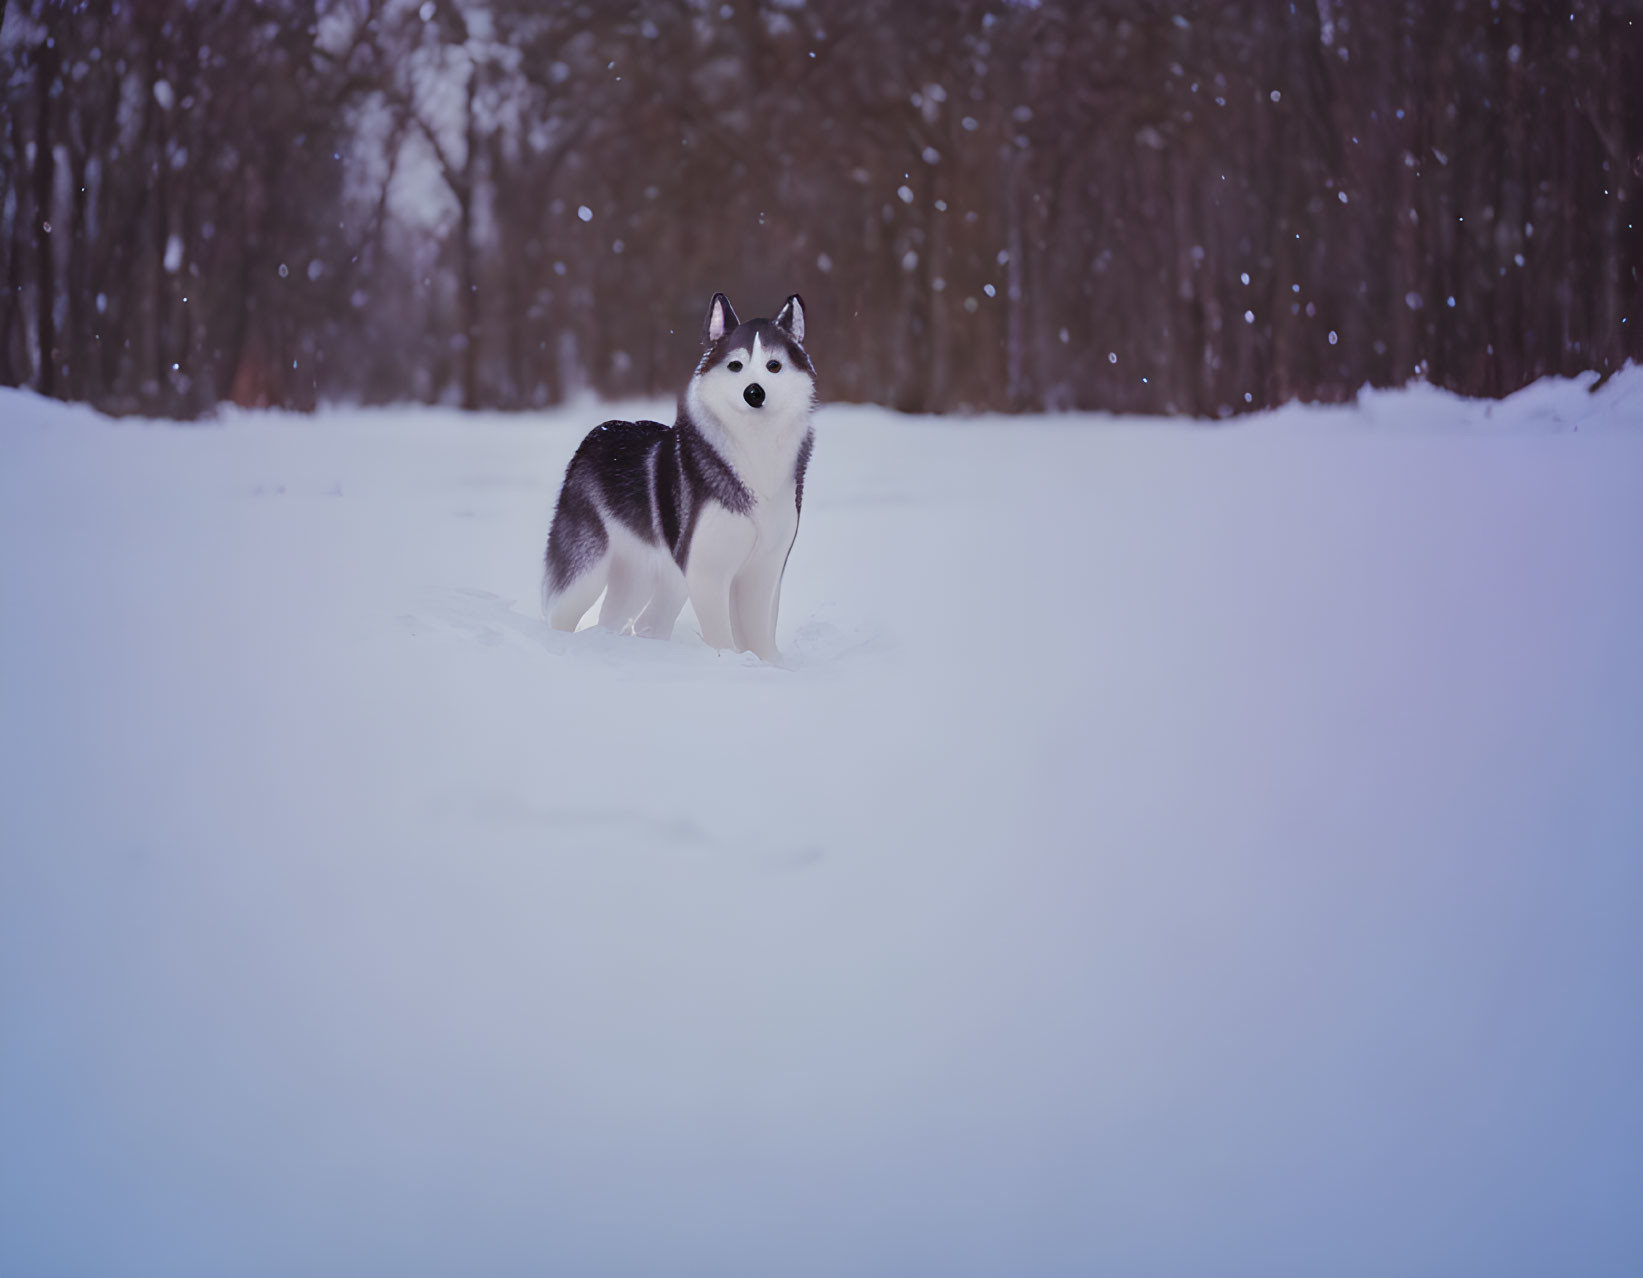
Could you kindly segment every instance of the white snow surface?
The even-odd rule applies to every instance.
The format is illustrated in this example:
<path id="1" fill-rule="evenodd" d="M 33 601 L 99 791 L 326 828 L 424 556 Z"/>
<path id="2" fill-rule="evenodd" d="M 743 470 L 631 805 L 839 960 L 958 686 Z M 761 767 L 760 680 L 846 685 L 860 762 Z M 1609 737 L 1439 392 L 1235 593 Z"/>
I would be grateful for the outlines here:
<path id="1" fill-rule="evenodd" d="M 1416 389 L 1211 425 L 1100 417 L 905 419 L 875 408 L 825 408 L 783 600 L 780 666 L 707 650 L 688 610 L 672 643 L 548 630 L 535 611 L 541 551 L 563 465 L 602 415 L 671 412 L 656 403 L 507 417 L 412 409 L 246 415 L 194 427 L 108 419 L 11 391 L 0 406 L 0 1274 L 57 1275 L 1077 1276 L 1636 1275 L 1643 1267 L 1643 369 L 1605 385 L 1548 381 L 1496 405 Z"/>

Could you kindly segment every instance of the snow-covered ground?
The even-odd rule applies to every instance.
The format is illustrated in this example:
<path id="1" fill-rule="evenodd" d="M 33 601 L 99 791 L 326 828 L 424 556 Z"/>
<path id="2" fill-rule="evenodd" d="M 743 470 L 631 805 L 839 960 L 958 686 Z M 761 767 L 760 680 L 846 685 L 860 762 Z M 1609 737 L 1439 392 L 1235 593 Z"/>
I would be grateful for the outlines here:
<path id="1" fill-rule="evenodd" d="M 1545 383 L 1493 406 L 1417 389 L 1213 426 L 1094 417 L 910 421 L 872 409 L 826 409 L 783 602 L 781 667 L 706 650 L 687 611 L 673 643 L 548 631 L 536 614 L 538 564 L 559 473 L 599 408 L 513 419 L 416 410 L 235 417 L 201 427 L 115 421 L 0 391 L 0 1272 L 6 1275 L 291 1275 L 994 1276 L 1636 1275 L 1643 1260 L 1643 369 L 1603 388 Z"/>

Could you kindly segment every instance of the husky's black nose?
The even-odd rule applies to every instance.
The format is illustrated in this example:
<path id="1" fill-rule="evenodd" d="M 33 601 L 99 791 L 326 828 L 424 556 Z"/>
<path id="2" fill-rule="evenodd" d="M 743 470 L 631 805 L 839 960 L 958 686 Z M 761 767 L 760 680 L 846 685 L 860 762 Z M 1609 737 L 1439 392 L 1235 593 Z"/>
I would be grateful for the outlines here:
<path id="1" fill-rule="evenodd" d="M 761 407 L 765 399 L 765 392 L 758 383 L 748 384 L 744 391 L 744 398 L 748 405 L 755 408 Z"/>

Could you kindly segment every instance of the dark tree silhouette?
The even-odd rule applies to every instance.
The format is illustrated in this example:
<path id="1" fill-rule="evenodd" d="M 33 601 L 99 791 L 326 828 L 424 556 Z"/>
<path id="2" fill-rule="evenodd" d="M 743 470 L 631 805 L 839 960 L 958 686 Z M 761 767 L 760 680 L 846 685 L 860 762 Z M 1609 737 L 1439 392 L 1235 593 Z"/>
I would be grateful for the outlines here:
<path id="1" fill-rule="evenodd" d="M 608 395 L 671 393 L 691 363 L 701 299 L 722 288 L 754 312 L 796 289 L 806 295 L 827 395 L 921 411 L 1082 408 L 1224 416 L 1297 399 L 1335 400 L 1418 377 L 1471 394 L 1502 395 L 1542 375 L 1613 370 L 1640 355 L 1643 14 L 1633 0 L 1546 6 L 1521 0 L 1210 0 L 907 4 L 886 0 L 636 0 L 617 6 L 557 0 L 249 0 L 86 3 L 15 0 L 0 6 L 0 381 L 121 410 L 195 416 L 225 399 L 306 408 L 323 398 L 449 400 L 472 408 L 542 406 L 586 387 Z"/>

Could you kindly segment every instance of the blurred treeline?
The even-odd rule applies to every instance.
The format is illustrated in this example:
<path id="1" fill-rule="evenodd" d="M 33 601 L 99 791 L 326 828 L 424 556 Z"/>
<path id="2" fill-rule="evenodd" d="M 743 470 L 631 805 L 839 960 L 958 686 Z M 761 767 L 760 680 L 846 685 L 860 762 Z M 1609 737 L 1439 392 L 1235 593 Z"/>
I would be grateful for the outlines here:
<path id="1" fill-rule="evenodd" d="M 1472 394 L 1501 395 L 1543 374 L 1614 368 L 1641 353 L 1639 194 L 1643 189 L 1643 5 L 1492 0 L 1067 0 L 913 3 L 902 0 L 224 0 L 0 1 L 0 381 L 124 411 L 193 416 L 226 399 L 306 408 L 322 400 L 435 400 L 518 409 L 577 392 L 672 395 L 691 366 L 706 298 L 725 289 L 744 315 L 771 313 L 789 290 L 805 294 L 824 396 L 917 410 L 1087 408 L 1219 415 L 1421 377 Z"/>

